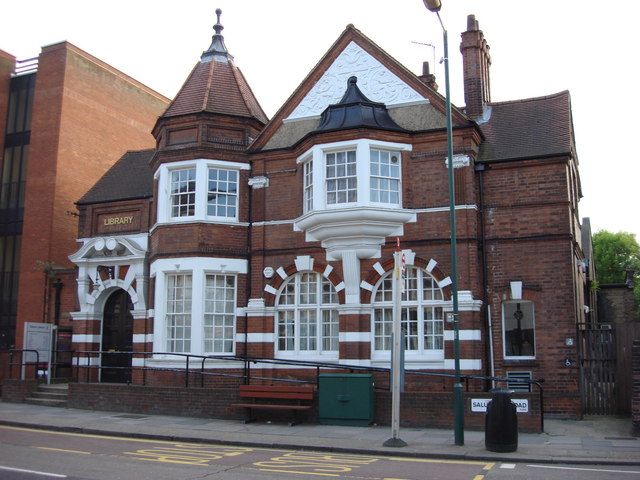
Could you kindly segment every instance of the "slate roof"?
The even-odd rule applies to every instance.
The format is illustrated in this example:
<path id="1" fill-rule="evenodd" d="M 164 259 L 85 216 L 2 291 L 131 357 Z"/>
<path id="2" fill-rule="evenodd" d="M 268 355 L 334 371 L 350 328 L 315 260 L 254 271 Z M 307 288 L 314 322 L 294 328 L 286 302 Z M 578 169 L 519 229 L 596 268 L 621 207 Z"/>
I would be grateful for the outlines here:
<path id="1" fill-rule="evenodd" d="M 570 96 L 568 90 L 548 96 L 489 104 L 490 118 L 486 123 L 478 122 L 485 139 L 480 148 L 479 161 L 490 162 L 550 156 L 561 154 L 570 154 L 574 152 L 574 143 Z"/>
<path id="2" fill-rule="evenodd" d="M 81 205 L 134 199 L 149 198 L 153 196 L 153 173 L 149 164 L 155 150 L 150 149 L 138 151 L 127 151 L 76 204 Z"/>

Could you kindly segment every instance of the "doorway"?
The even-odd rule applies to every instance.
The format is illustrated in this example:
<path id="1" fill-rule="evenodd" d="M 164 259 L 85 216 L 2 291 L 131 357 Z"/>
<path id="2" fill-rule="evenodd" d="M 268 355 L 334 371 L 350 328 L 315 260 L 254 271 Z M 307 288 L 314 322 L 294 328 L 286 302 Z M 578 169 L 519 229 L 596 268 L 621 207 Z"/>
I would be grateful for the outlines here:
<path id="1" fill-rule="evenodd" d="M 119 289 L 108 298 L 105 305 L 103 319 L 102 350 L 102 355 L 101 382 L 120 383 L 131 383 L 132 353 L 133 335 L 133 318 L 131 313 L 133 306 L 130 296 L 125 290 Z"/>

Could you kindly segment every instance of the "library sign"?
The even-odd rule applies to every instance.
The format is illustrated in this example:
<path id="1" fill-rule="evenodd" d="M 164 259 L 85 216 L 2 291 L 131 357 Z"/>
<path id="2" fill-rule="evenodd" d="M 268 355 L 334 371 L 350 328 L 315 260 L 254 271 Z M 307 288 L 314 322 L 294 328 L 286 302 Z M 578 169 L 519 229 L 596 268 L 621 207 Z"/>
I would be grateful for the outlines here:
<path id="1" fill-rule="evenodd" d="M 99 214 L 97 220 L 97 230 L 99 233 L 114 232 L 129 231 L 140 230 L 140 218 L 141 216 L 139 211 L 134 212 L 114 213 Z"/>

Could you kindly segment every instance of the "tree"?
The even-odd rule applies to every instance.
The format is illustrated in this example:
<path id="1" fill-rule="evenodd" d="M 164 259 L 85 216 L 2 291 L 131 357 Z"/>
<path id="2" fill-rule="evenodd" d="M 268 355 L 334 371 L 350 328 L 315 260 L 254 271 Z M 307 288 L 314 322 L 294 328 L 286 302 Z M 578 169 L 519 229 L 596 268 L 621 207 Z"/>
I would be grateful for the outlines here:
<path id="1" fill-rule="evenodd" d="M 623 283 L 627 280 L 627 270 L 634 270 L 634 294 L 636 303 L 636 307 L 640 308 L 640 246 L 637 241 L 634 234 L 627 232 L 621 232 L 613 233 L 605 230 L 601 230 L 593 235 L 593 250 L 596 269 L 597 281 L 600 284 Z"/>

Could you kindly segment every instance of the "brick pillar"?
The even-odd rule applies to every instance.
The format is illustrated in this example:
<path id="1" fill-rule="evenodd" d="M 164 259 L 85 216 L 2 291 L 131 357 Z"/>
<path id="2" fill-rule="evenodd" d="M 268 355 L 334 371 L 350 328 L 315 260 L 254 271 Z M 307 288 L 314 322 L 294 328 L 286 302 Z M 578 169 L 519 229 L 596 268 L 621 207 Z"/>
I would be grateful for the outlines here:
<path id="1" fill-rule="evenodd" d="M 632 425 L 632 433 L 636 436 L 640 436 L 640 341 L 634 339 L 632 349 L 632 396 L 631 403 Z"/>

